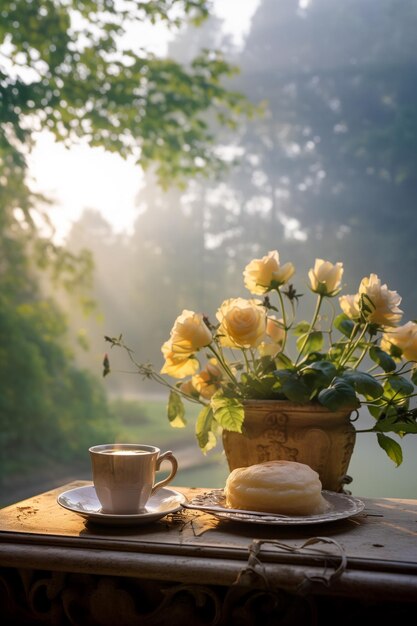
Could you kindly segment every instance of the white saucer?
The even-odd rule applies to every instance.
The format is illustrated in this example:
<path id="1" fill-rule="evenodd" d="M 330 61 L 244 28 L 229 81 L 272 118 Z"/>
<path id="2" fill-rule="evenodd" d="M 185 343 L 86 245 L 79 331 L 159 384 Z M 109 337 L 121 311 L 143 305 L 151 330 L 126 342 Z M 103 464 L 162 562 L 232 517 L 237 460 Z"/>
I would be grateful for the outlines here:
<path id="1" fill-rule="evenodd" d="M 173 489 L 163 487 L 156 492 L 148 501 L 145 511 L 141 513 L 124 515 L 103 513 L 93 485 L 72 489 L 62 493 L 57 497 L 57 501 L 62 507 L 80 515 L 90 521 L 95 523 L 115 525 L 131 525 L 144 524 L 156 521 L 171 513 L 179 511 L 182 505 L 186 500 L 184 495 Z"/>

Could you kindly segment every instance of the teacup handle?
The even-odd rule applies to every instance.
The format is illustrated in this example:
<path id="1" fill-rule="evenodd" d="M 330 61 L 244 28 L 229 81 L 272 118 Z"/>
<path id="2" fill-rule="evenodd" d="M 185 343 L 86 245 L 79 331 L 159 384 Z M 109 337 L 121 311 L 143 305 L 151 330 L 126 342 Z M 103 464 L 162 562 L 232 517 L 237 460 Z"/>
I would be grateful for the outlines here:
<path id="1" fill-rule="evenodd" d="M 171 451 L 168 451 L 160 455 L 156 463 L 156 471 L 160 470 L 160 466 L 164 460 L 170 461 L 172 465 L 171 471 L 168 477 L 158 482 L 153 486 L 151 494 L 152 495 L 159 489 L 170 482 L 175 476 L 177 472 L 178 468 L 178 464 L 177 460 Z"/>

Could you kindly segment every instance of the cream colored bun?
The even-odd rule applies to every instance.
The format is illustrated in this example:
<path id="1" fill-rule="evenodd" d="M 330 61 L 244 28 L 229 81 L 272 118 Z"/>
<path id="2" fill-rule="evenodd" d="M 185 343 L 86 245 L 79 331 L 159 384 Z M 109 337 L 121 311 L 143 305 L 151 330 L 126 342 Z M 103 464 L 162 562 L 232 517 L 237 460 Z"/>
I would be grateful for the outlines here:
<path id="1" fill-rule="evenodd" d="M 227 479 L 224 491 L 227 507 L 290 515 L 308 515 L 322 513 L 330 507 L 321 494 L 322 486 L 318 474 L 307 465 L 292 461 L 276 460 L 233 470 Z"/>

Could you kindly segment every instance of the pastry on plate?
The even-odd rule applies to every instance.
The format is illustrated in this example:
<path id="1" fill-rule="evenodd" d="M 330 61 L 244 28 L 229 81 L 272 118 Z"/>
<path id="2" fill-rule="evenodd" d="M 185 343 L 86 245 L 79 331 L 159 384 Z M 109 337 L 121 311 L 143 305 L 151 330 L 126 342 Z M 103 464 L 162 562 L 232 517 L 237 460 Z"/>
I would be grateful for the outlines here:
<path id="1" fill-rule="evenodd" d="M 328 503 L 322 495 L 322 487 L 318 473 L 305 464 L 292 461 L 276 460 L 233 470 L 227 479 L 224 491 L 227 507 L 293 516 L 297 515 L 312 515 L 325 512 L 329 507 Z"/>

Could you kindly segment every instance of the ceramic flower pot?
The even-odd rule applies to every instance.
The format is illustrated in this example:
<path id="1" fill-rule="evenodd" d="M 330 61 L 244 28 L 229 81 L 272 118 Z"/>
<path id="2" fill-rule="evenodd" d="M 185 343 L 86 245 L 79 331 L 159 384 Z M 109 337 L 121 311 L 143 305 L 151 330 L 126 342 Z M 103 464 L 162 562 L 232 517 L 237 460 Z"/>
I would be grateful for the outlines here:
<path id="1" fill-rule="evenodd" d="M 332 412 L 318 404 L 301 405 L 286 401 L 264 400 L 254 400 L 245 402 L 245 418 L 242 434 L 223 430 L 223 444 L 230 470 L 271 460 L 291 460 L 307 464 L 319 473 L 323 489 L 337 492 L 343 489 L 344 481 L 354 446 L 356 433 L 350 419 L 351 412 L 343 411 Z"/>

